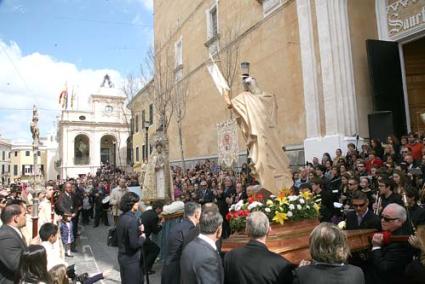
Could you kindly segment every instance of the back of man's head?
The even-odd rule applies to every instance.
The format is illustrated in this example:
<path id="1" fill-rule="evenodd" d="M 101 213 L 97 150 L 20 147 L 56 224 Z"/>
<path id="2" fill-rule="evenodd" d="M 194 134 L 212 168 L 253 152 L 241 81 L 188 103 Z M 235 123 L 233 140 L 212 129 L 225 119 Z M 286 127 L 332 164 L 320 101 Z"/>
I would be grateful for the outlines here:
<path id="1" fill-rule="evenodd" d="M 194 216 L 194 215 L 196 211 L 201 209 L 201 205 L 195 202 L 187 202 L 184 207 L 184 215 L 186 218 Z"/>
<path id="2" fill-rule="evenodd" d="M 222 223 L 223 223 L 223 219 L 221 215 L 218 210 L 209 209 L 202 212 L 200 220 L 200 233 L 204 234 L 209 235 L 216 233 L 218 228 L 221 227 Z"/>
<path id="3" fill-rule="evenodd" d="M 9 225 L 12 221 L 13 217 L 20 215 L 23 209 L 21 205 L 15 204 L 10 204 L 12 205 L 8 205 L 2 210 L 1 215 L 1 221 L 5 224 Z"/>
<path id="4" fill-rule="evenodd" d="M 50 237 L 56 235 L 58 231 L 58 226 L 52 223 L 46 223 L 42 225 L 39 231 L 39 235 L 41 240 L 44 241 L 48 241 Z"/>
<path id="5" fill-rule="evenodd" d="M 256 211 L 257 212 L 253 212 L 247 217 L 246 222 L 246 232 L 249 237 L 254 239 L 258 239 L 263 237 L 266 236 L 269 230 L 269 221 L 266 215 L 262 212 Z"/>

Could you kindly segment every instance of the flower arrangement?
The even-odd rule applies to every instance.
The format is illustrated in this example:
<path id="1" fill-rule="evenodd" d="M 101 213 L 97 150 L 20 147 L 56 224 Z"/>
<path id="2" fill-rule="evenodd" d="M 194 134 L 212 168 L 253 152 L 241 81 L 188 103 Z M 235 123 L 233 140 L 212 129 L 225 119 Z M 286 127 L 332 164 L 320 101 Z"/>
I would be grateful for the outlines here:
<path id="1" fill-rule="evenodd" d="M 244 230 L 246 223 L 246 218 L 252 211 L 260 211 L 265 213 L 268 217 L 271 223 L 279 224 L 283 225 L 287 221 L 297 221 L 317 218 L 319 214 L 319 207 L 312 199 L 312 194 L 309 192 L 303 192 L 298 195 L 290 195 L 288 190 L 282 190 L 277 197 L 272 195 L 269 199 L 264 200 L 259 196 L 255 195 L 249 198 L 248 202 L 240 201 L 230 207 L 229 212 L 226 217 L 229 222 L 232 232 L 238 232 Z"/>

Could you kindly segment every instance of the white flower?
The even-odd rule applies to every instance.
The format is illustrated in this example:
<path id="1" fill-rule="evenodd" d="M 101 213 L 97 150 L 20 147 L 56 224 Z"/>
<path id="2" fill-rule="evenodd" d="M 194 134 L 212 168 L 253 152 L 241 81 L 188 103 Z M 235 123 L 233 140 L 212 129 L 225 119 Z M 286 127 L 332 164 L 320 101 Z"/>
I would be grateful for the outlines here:
<path id="1" fill-rule="evenodd" d="M 229 211 L 235 211 L 235 204 L 232 204 L 230 208 L 229 207 Z"/>
<path id="2" fill-rule="evenodd" d="M 302 206 L 298 204 L 297 207 L 298 210 L 301 210 L 302 208 Z"/>
<path id="3" fill-rule="evenodd" d="M 275 195 L 271 195 L 269 196 L 271 199 L 275 199 L 277 197 Z"/>
<path id="4" fill-rule="evenodd" d="M 305 207 L 308 209 L 310 209 L 310 206 L 308 205 Z"/>
<path id="5" fill-rule="evenodd" d="M 257 201 L 256 201 L 252 202 L 252 203 L 248 205 L 248 210 L 251 210 L 255 208 L 263 205 L 263 204 Z"/>
<path id="6" fill-rule="evenodd" d="M 295 201 L 300 197 L 296 195 L 290 195 L 289 197 L 288 195 L 288 200 L 291 202 Z"/>
<path id="7" fill-rule="evenodd" d="M 265 212 L 270 213 L 271 211 L 271 209 L 269 208 L 265 208 Z"/>
<path id="8" fill-rule="evenodd" d="M 286 215 L 287 215 L 288 218 L 291 218 L 293 215 L 294 214 L 290 211 L 288 211 Z"/>
<path id="9" fill-rule="evenodd" d="M 292 204 L 290 204 L 289 207 L 290 210 L 294 210 L 295 208 L 296 207 Z"/>
<path id="10" fill-rule="evenodd" d="M 305 202 L 305 200 L 301 198 L 300 201 L 299 199 L 300 204 L 304 204 Z"/>
<path id="11" fill-rule="evenodd" d="M 241 210 L 242 207 L 244 202 L 245 201 L 241 200 L 235 204 L 235 211 L 237 211 Z"/>

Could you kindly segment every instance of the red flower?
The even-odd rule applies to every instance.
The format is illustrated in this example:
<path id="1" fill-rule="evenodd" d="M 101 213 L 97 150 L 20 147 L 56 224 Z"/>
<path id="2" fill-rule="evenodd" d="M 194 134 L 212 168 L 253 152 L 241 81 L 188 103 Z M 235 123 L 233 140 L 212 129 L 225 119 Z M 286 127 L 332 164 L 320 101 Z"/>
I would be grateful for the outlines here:
<path id="1" fill-rule="evenodd" d="M 254 202 L 254 198 L 252 196 L 248 198 L 248 203 L 250 204 Z"/>
<path id="2" fill-rule="evenodd" d="M 262 193 L 258 193 L 257 195 L 256 193 L 256 200 L 262 201 L 264 199 L 264 195 Z"/>
<path id="3" fill-rule="evenodd" d="M 231 220 L 233 216 L 232 217 L 232 212 L 228 212 L 226 215 L 226 220 L 229 221 Z"/>

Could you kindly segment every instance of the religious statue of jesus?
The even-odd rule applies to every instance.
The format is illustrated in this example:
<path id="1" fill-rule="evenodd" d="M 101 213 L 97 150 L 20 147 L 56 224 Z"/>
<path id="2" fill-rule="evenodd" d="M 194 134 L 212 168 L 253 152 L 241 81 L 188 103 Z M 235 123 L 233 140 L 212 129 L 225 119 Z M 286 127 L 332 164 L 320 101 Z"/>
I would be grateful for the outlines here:
<path id="1" fill-rule="evenodd" d="M 262 187 L 277 195 L 282 188 L 290 188 L 292 185 L 292 177 L 289 168 L 289 162 L 287 157 L 282 148 L 282 141 L 279 140 L 279 133 L 277 125 L 277 103 L 274 95 L 262 91 L 258 86 L 255 79 L 247 75 L 243 80 L 244 91 L 231 100 L 228 91 L 224 91 L 224 98 L 226 103 L 235 115 L 239 126 L 245 139 L 249 153 L 251 173 L 260 183 Z"/>

